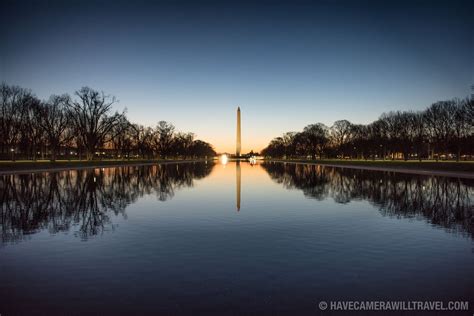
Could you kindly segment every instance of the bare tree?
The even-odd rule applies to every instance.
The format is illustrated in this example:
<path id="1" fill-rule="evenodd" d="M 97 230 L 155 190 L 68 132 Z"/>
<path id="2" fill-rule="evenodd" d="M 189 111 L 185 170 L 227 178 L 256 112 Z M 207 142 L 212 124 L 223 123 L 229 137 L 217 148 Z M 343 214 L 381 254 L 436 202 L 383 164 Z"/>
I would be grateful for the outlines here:
<path id="1" fill-rule="evenodd" d="M 17 86 L 9 86 L 3 82 L 0 86 L 0 130 L 0 140 L 2 153 L 6 156 L 11 153 L 12 160 L 14 160 L 17 148 L 21 135 L 23 117 L 25 114 L 23 104 L 29 93 L 28 91 Z"/>
<path id="2" fill-rule="evenodd" d="M 413 143 L 416 149 L 417 157 L 419 161 L 422 161 L 425 141 L 426 141 L 426 125 L 425 114 L 422 112 L 415 112 L 410 118 L 411 130 L 413 134 Z"/>
<path id="3" fill-rule="evenodd" d="M 134 137 L 134 141 L 138 154 L 143 158 L 147 157 L 152 159 L 153 153 L 153 144 L 154 132 L 151 127 L 145 127 L 141 125 L 133 124 Z"/>
<path id="4" fill-rule="evenodd" d="M 321 156 L 322 153 L 325 148 L 328 141 L 328 133 L 329 135 L 328 129 L 323 123 L 319 123 L 317 124 L 312 124 L 307 126 L 303 129 L 303 133 L 307 142 L 307 148 L 308 150 L 307 154 L 311 155 L 312 159 L 315 159 L 317 155 Z"/>
<path id="5" fill-rule="evenodd" d="M 133 125 L 129 122 L 127 118 L 123 115 L 120 119 L 118 123 L 111 130 L 109 138 L 115 152 L 116 157 L 126 158 L 130 159 L 131 152 L 133 147 L 135 130 Z"/>
<path id="6" fill-rule="evenodd" d="M 351 131 L 351 141 L 349 150 L 354 157 L 358 158 L 359 154 L 365 160 L 368 156 L 367 152 L 369 151 L 368 140 L 369 142 L 369 130 L 368 126 L 361 124 L 352 124 Z"/>
<path id="7" fill-rule="evenodd" d="M 351 129 L 351 123 L 347 120 L 337 120 L 333 125 L 330 130 L 330 133 L 333 144 L 337 149 L 342 156 L 343 158 L 344 154 L 343 149 L 344 149 L 344 145 L 349 141 Z"/>
<path id="8" fill-rule="evenodd" d="M 69 127 L 72 119 L 69 112 L 68 113 L 67 105 L 70 99 L 69 95 L 56 96 L 58 95 L 52 95 L 47 102 L 43 103 L 41 109 L 41 119 L 39 123 L 46 134 L 47 140 L 49 144 L 51 155 L 50 160 L 55 161 L 61 146 L 70 141 L 73 136 Z"/>
<path id="9" fill-rule="evenodd" d="M 461 156 L 463 145 L 469 135 L 473 133 L 473 127 L 472 122 L 470 122 L 466 104 L 470 101 L 466 100 L 454 99 L 453 102 L 454 110 L 453 108 L 452 119 L 453 123 L 452 126 L 452 130 L 453 144 L 455 145 L 456 155 L 456 161 L 459 161 Z"/>
<path id="10" fill-rule="evenodd" d="M 72 113 L 72 119 L 77 135 L 79 141 L 84 147 L 86 151 L 87 160 L 92 160 L 95 152 L 98 146 L 108 141 L 107 137 L 112 135 L 110 133 L 115 126 L 120 123 L 124 113 L 121 114 L 117 112 L 111 114 L 112 110 L 112 106 L 116 101 L 115 97 L 109 96 L 94 90 L 88 87 L 84 87 L 75 93 L 79 100 L 72 100 L 67 103 L 68 107 Z"/>
<path id="11" fill-rule="evenodd" d="M 191 156 L 196 157 L 211 157 L 216 155 L 216 153 L 213 148 L 210 144 L 201 140 L 194 140 L 191 145 L 190 150 Z"/>
<path id="12" fill-rule="evenodd" d="M 296 145 L 295 138 L 297 134 L 296 132 L 287 132 L 282 136 L 284 148 L 285 148 L 285 155 L 286 157 L 290 157 L 296 154 Z"/>
<path id="13" fill-rule="evenodd" d="M 165 121 L 160 121 L 157 125 L 155 131 L 154 144 L 157 152 L 161 158 L 165 158 L 166 156 L 170 154 L 170 150 L 172 146 L 173 139 L 175 127 L 172 124 Z"/>
<path id="14" fill-rule="evenodd" d="M 193 144 L 195 135 L 192 133 L 185 133 L 179 132 L 174 135 L 171 146 L 171 150 L 170 151 L 176 156 L 181 156 L 185 158 L 189 157 L 187 156 L 192 156 L 191 148 Z"/>
<path id="15" fill-rule="evenodd" d="M 433 146 L 436 146 L 439 151 L 447 155 L 448 147 L 449 142 L 452 137 L 453 131 L 452 127 L 453 125 L 453 115 L 455 108 L 451 101 L 441 101 L 431 105 L 426 111 L 426 119 L 429 133 L 432 138 Z M 439 160 L 439 155 L 436 155 L 436 160 Z"/>

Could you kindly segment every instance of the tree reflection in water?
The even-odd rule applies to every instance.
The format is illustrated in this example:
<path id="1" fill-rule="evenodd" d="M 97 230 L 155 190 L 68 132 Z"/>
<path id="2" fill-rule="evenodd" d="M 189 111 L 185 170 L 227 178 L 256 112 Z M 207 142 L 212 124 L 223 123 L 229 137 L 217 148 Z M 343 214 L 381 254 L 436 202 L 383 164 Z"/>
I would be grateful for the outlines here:
<path id="1" fill-rule="evenodd" d="M 319 165 L 284 163 L 263 163 L 261 165 L 275 182 L 282 184 L 285 188 L 302 190 L 306 197 L 321 200 L 331 197 L 338 203 L 347 203 L 353 200 L 366 200 L 378 207 L 383 215 L 396 217 L 424 219 L 434 225 L 440 226 L 451 231 L 461 233 L 474 238 L 474 207 L 472 202 L 474 195 L 474 181 L 469 179 L 462 179 L 442 177 L 417 176 L 391 172 L 369 171 L 354 169 L 326 167 Z"/>
<path id="2" fill-rule="evenodd" d="M 39 173 L 16 175 L 6 175 L 0 176 L 0 209 L 1 233 L 3 242 L 18 241 L 23 239 L 30 234 L 47 229 L 50 233 L 67 232 L 74 226 L 78 226 L 77 235 L 86 240 L 89 236 L 98 234 L 115 227 L 110 218 L 110 214 L 126 216 L 125 211 L 126 207 L 143 195 L 156 194 L 160 201 L 165 201 L 173 197 L 176 189 L 193 186 L 193 180 L 205 177 L 210 173 L 213 167 L 213 163 L 184 163 L 182 164 L 166 164 L 150 166 L 132 166 L 116 168 L 76 170 L 51 173 Z"/>

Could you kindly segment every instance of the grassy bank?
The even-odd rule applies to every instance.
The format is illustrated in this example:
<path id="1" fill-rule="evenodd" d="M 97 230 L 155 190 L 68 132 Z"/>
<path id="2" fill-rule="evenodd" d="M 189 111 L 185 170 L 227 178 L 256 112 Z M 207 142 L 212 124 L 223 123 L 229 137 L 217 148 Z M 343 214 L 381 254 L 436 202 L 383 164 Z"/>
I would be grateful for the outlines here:
<path id="1" fill-rule="evenodd" d="M 312 160 L 290 159 L 286 160 L 276 159 L 271 159 L 268 161 L 297 162 L 327 165 L 354 166 L 387 169 L 415 170 L 426 171 L 460 172 L 470 173 L 474 172 L 474 161 L 463 161 L 459 162 L 451 161 L 439 161 L 437 162 L 433 160 L 421 161 L 379 160 L 346 160 L 334 159 Z"/>
<path id="2" fill-rule="evenodd" d="M 200 160 L 199 159 L 187 160 L 166 160 L 162 159 L 152 160 L 125 160 L 112 159 L 108 160 L 95 160 L 91 161 L 69 160 L 58 160 L 54 162 L 50 162 L 49 160 L 43 160 L 33 161 L 29 160 L 9 161 L 0 161 L 0 173 L 11 173 L 55 170 L 68 169 L 77 169 L 101 167 L 121 166 L 132 165 L 147 165 L 163 163 L 183 162 L 200 161 L 204 161 L 204 159 Z"/>

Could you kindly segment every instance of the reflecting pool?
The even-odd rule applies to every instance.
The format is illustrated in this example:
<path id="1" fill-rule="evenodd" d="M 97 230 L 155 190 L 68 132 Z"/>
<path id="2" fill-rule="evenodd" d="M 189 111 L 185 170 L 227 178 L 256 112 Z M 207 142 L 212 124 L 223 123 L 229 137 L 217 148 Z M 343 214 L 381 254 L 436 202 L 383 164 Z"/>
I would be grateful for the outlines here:
<path id="1" fill-rule="evenodd" d="M 232 162 L 222 163 L 201 162 L 96 169 L 0 176 L 0 219 L 1 229 L 0 256 L 0 314 L 54 315 L 109 314 L 234 315 L 247 314 L 314 315 L 319 313 L 318 302 L 340 300 L 456 300 L 469 301 L 472 315 L 474 292 L 474 180 L 442 177 L 432 177 L 297 164 Z"/>

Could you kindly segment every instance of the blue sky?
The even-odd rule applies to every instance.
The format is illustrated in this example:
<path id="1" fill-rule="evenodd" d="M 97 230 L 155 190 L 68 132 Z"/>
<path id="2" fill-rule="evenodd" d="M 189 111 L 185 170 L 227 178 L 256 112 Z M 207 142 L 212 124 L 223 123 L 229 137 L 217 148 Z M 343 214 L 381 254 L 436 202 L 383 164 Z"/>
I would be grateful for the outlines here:
<path id="1" fill-rule="evenodd" d="M 2 33 L 0 63 L 0 80 L 32 89 L 41 99 L 53 94 L 71 93 L 86 85 L 116 96 L 120 101 L 115 108 L 126 108 L 130 121 L 153 126 L 160 120 L 171 121 L 179 130 L 195 132 L 198 137 L 213 143 L 218 151 L 233 151 L 235 139 L 235 109 L 241 105 L 243 125 L 243 151 L 262 149 L 270 139 L 286 131 L 301 130 L 306 124 L 322 122 L 330 126 L 336 119 L 347 119 L 356 123 L 369 123 L 385 111 L 394 110 L 422 109 L 438 100 L 467 96 L 474 81 L 472 5 L 467 1 L 393 1 L 341 1 L 295 2 L 168 1 L 162 2 L 134 1 L 7 1 L 0 5 Z"/>

